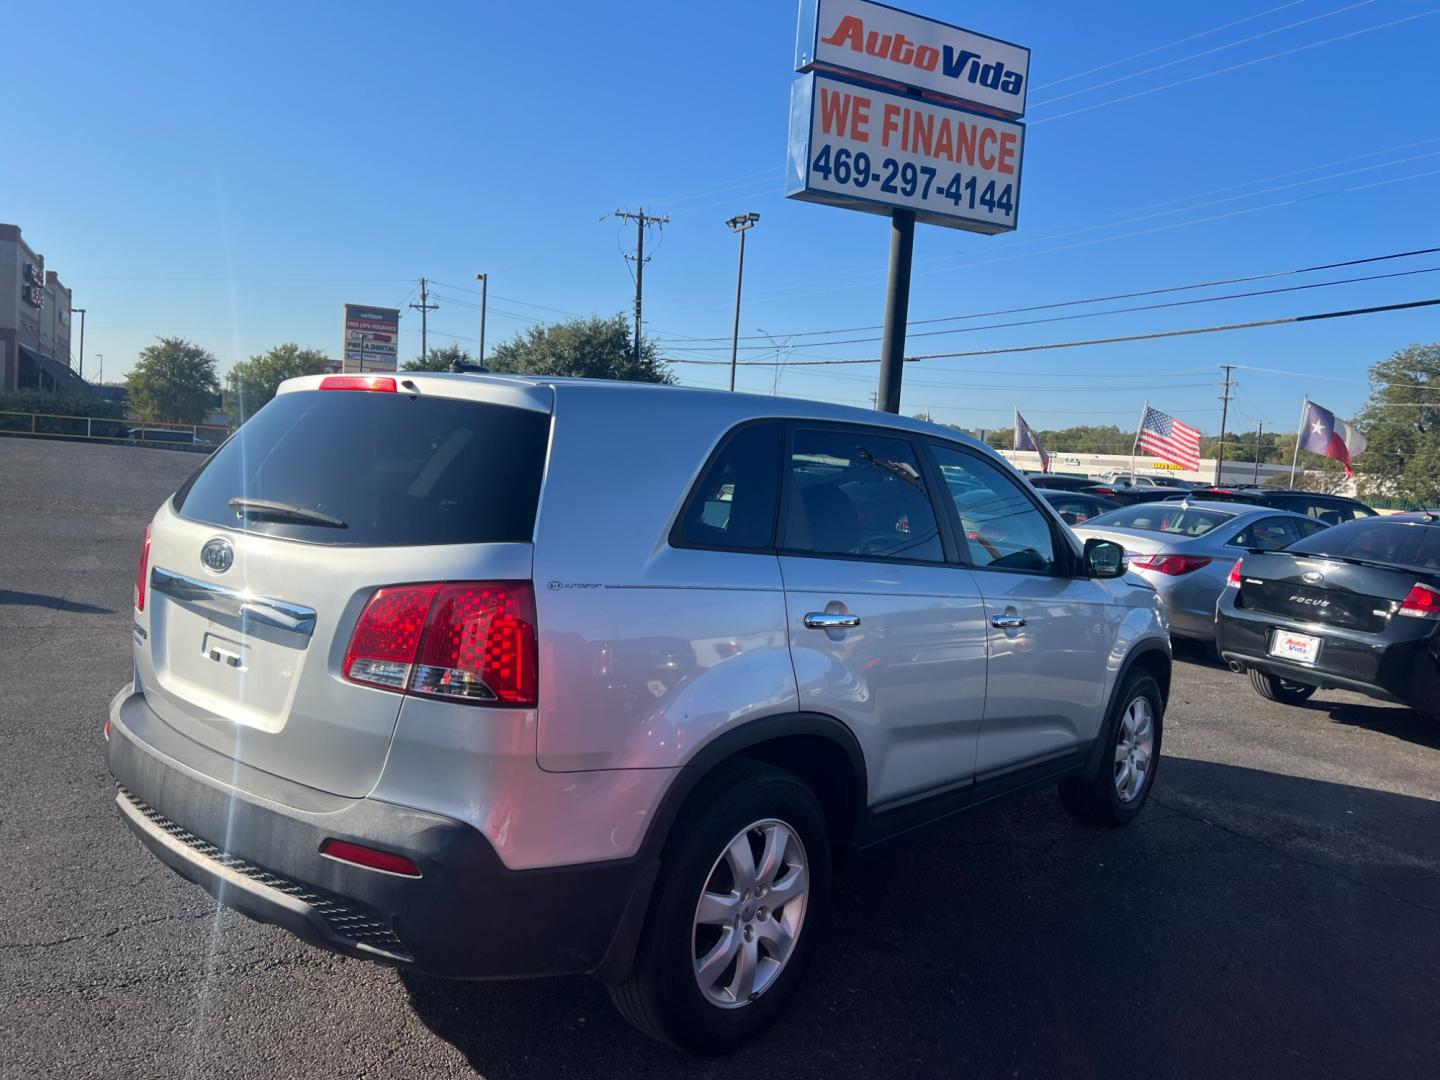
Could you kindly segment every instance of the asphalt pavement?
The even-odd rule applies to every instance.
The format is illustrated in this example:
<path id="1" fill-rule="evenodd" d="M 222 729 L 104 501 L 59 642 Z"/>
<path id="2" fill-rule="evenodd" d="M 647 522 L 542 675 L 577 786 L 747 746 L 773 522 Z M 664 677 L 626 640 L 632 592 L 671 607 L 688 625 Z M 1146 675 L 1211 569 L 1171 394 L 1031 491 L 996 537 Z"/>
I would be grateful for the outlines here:
<path id="1" fill-rule="evenodd" d="M 837 910 L 797 1008 L 758 1044 L 728 1059 L 691 1061 L 645 1040 L 617 1018 L 601 985 L 580 977 L 515 983 L 448 983 L 333 956 L 225 910 L 151 858 L 117 816 L 102 750 L 106 702 L 129 675 L 131 583 L 144 521 L 199 463 L 196 457 L 163 450 L 0 439 L 0 1077 L 130 1078 L 551 1077 L 1265 1077 L 1423 1077 L 1440 1070 L 1440 722 L 1344 693 L 1321 693 L 1304 708 L 1272 704 L 1194 650 L 1177 662 L 1156 794 L 1137 823 L 1117 832 L 1076 826 L 1049 792 L 1008 803 L 857 859 L 837 880 Z"/>

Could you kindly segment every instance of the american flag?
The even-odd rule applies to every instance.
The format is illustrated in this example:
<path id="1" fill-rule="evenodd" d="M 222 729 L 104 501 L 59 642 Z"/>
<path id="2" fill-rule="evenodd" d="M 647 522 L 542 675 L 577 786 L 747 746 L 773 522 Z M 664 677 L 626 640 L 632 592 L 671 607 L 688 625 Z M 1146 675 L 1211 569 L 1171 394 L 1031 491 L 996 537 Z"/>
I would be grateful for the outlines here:
<path id="1" fill-rule="evenodd" d="M 1198 470 L 1200 460 L 1200 434 L 1199 430 L 1147 405 L 1138 439 L 1138 448 L 1142 451 L 1190 470 Z"/>

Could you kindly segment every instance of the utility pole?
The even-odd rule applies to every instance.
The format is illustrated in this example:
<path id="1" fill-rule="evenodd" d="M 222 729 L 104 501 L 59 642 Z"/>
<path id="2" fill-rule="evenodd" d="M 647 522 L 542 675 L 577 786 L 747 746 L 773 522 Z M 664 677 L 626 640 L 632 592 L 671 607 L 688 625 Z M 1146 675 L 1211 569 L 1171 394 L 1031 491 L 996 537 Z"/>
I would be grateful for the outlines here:
<path id="1" fill-rule="evenodd" d="M 626 255 L 625 259 L 635 261 L 635 311 L 634 358 L 638 366 L 641 356 L 642 310 L 643 296 L 643 268 L 647 260 L 644 254 L 644 241 L 647 224 L 662 227 L 670 221 L 668 215 L 649 215 L 642 208 L 637 212 L 626 212 L 617 209 L 613 215 L 626 222 L 635 221 L 637 228 L 636 252 L 634 256 Z"/>
<path id="2" fill-rule="evenodd" d="M 737 274 L 737 283 L 732 343 L 732 352 L 730 370 L 730 391 L 734 392 L 737 372 L 738 330 L 739 330 L 746 232 L 758 222 L 760 215 L 754 212 L 749 212 L 728 219 L 725 223 L 730 230 L 739 235 L 739 258 Z"/>
<path id="3" fill-rule="evenodd" d="M 420 311 L 422 318 L 422 364 L 426 361 L 428 354 L 428 311 L 438 309 L 439 305 L 428 303 L 428 280 L 423 276 L 420 280 L 420 303 L 411 303 L 409 307 Z M 361 369 L 363 373 L 363 347 Z"/>
<path id="4" fill-rule="evenodd" d="M 1232 383 L 1231 375 L 1236 365 L 1230 364 L 1223 364 L 1222 369 L 1225 373 L 1225 379 L 1223 383 L 1222 410 L 1222 417 L 1215 478 L 1215 483 L 1219 485 L 1223 484 L 1223 468 L 1225 457 L 1225 444 L 1228 413 L 1228 406 L 1230 402 Z"/>
<path id="5" fill-rule="evenodd" d="M 1257 420 L 1257 436 L 1255 444 L 1254 457 L 1254 462 L 1253 483 L 1258 486 L 1261 451 L 1263 444 L 1263 432 L 1264 420 Z"/>
<path id="6" fill-rule="evenodd" d="M 486 317 L 488 302 L 488 273 L 477 273 L 474 277 L 482 283 L 482 299 L 480 321 L 480 330 L 479 347 L 477 363 L 483 367 L 485 358 Z"/>
<path id="7" fill-rule="evenodd" d="M 84 341 L 84 332 L 86 309 L 80 308 L 71 308 L 72 313 L 80 315 L 79 344 L 79 369 L 78 374 L 83 379 Z"/>

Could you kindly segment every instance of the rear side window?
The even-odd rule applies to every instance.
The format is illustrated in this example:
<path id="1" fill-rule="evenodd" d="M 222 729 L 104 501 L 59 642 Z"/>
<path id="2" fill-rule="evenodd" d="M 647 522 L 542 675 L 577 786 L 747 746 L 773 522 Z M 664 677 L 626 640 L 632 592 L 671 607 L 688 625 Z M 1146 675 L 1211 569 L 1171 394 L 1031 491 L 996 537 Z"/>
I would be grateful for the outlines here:
<path id="1" fill-rule="evenodd" d="M 1283 496 L 1275 500 L 1276 505 L 1280 508 L 1312 517 L 1327 525 L 1336 525 L 1353 520 L 1356 516 L 1350 504 L 1337 500 L 1331 500 L 1320 497 L 1292 496 Z"/>
<path id="2" fill-rule="evenodd" d="M 913 445 L 905 440 L 849 431 L 796 429 L 788 463 L 789 484 L 784 545 L 791 552 L 937 562 L 944 559 L 937 521 Z"/>
<path id="3" fill-rule="evenodd" d="M 783 424 L 769 422 L 747 426 L 734 433 L 710 464 L 691 495 L 679 530 L 681 542 L 689 545 L 740 550 L 766 550 L 772 546 L 780 483 Z"/>
<path id="4" fill-rule="evenodd" d="M 1230 543 L 1251 549 L 1266 550 L 1280 550 L 1301 539 L 1302 533 L 1299 527 L 1302 523 L 1299 518 L 1272 516 L 1257 520 L 1242 530 Z M 1326 527 L 1317 523 L 1318 528 Z"/>
<path id="5" fill-rule="evenodd" d="M 176 495 L 174 509 L 189 520 L 318 544 L 384 546 L 527 542 L 532 539 L 550 428 L 548 415 L 508 406 L 428 396 L 370 392 L 312 391 L 282 394 L 255 414 Z M 245 518 L 236 511 L 239 504 L 250 508 Z M 256 508 L 257 501 L 272 504 L 270 510 Z"/>

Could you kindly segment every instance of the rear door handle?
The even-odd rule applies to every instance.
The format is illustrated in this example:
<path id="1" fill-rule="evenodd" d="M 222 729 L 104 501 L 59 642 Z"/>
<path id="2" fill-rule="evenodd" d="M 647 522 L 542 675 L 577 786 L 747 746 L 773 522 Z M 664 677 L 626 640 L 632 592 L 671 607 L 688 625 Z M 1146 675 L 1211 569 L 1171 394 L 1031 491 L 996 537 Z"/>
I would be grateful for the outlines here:
<path id="1" fill-rule="evenodd" d="M 861 625 L 861 616 L 852 613 L 810 612 L 804 615 L 804 624 L 807 628 L 828 630 L 853 628 Z"/>
<path id="2" fill-rule="evenodd" d="M 1026 625 L 1026 619 L 1022 616 L 1015 614 L 997 614 L 990 617 L 990 622 L 993 627 L 1006 630 L 1022 628 Z"/>

